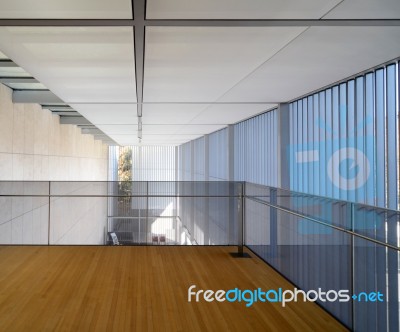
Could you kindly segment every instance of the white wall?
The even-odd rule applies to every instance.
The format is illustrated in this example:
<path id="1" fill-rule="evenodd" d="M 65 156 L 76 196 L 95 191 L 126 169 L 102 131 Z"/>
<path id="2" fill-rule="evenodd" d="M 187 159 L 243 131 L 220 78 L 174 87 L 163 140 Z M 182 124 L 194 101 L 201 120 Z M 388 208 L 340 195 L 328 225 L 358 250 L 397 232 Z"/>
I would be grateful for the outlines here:
<path id="1" fill-rule="evenodd" d="M 58 116 L 47 110 L 42 110 L 39 104 L 12 104 L 12 90 L 0 83 L 0 181 L 107 181 L 108 146 L 99 141 L 94 140 L 93 136 L 81 134 L 80 129 L 73 125 L 60 125 Z M 16 197 L 0 197 L 0 244 L 48 244 L 48 220 L 49 213 L 48 198 Z M 106 199 L 80 198 L 74 200 L 73 207 L 69 204 L 50 204 L 50 210 L 55 209 L 51 214 L 50 234 L 57 230 L 57 239 L 62 239 L 63 244 L 77 244 L 77 238 L 83 244 L 103 244 L 104 227 L 106 223 L 107 209 Z M 3 194 L 12 193 L 19 194 L 23 193 L 42 194 L 44 189 L 49 186 L 38 183 L 18 183 L 0 182 L 0 190 Z M 65 231 L 60 235 L 60 230 Z M 54 243 L 58 243 L 54 237 Z"/>

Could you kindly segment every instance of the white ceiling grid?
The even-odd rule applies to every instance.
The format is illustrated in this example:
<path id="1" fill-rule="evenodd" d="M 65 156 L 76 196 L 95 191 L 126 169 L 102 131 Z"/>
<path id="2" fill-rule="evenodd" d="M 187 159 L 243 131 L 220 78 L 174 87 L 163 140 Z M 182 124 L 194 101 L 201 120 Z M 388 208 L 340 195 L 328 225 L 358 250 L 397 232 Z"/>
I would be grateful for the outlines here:
<path id="1" fill-rule="evenodd" d="M 300 26 L 244 26 L 226 27 L 160 26 L 147 26 L 145 31 L 143 97 L 143 136 L 141 144 L 178 145 L 273 108 L 280 102 L 286 102 L 351 75 L 400 56 L 400 26 Z M 139 144 L 137 109 L 133 27 L 98 26 L 94 27 L 0 27 L 0 50 L 27 71 L 111 138 L 122 145 Z M 400 0 L 218 0 L 147 0 L 146 19 L 155 20 L 214 20 L 253 20 L 386 19 L 400 19 Z M 32 0 L 0 0 L 0 19 L 132 19 L 132 4 L 130 0 L 46 0 L 39 2 Z"/>

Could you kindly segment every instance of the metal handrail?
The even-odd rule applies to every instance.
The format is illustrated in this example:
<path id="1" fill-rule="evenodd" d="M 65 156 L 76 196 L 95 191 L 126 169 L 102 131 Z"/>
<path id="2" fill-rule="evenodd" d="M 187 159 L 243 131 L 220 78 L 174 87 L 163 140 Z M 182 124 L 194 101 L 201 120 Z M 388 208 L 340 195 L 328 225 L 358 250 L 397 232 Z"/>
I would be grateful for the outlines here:
<path id="1" fill-rule="evenodd" d="M 255 198 L 250 196 L 246 196 L 245 198 L 256 202 L 260 204 L 268 206 L 285 212 L 295 216 L 303 218 L 322 225 L 326 226 L 345 233 L 349 234 L 380 245 L 390 248 L 394 250 L 400 251 L 400 247 L 397 247 L 392 245 L 363 235 L 349 230 L 344 228 L 333 225 L 310 217 L 299 213 L 294 212 L 288 209 L 283 208 Z"/>
<path id="2" fill-rule="evenodd" d="M 295 196 L 293 194 L 299 195 L 301 197 L 308 197 L 312 199 L 325 199 L 333 202 L 334 203 L 340 203 L 353 204 L 356 206 L 361 206 L 367 208 L 384 210 L 388 212 L 396 213 L 400 214 L 400 210 L 393 209 L 366 204 L 353 201 L 348 201 L 330 197 L 326 196 L 309 194 L 276 187 L 262 185 L 250 182 L 246 182 L 246 186 L 249 185 L 260 187 L 266 190 L 278 190 L 276 191 L 291 193 L 287 196 L 279 195 L 276 197 L 285 197 L 290 198 Z M 247 197 L 271 197 L 268 195 L 247 195 Z"/>

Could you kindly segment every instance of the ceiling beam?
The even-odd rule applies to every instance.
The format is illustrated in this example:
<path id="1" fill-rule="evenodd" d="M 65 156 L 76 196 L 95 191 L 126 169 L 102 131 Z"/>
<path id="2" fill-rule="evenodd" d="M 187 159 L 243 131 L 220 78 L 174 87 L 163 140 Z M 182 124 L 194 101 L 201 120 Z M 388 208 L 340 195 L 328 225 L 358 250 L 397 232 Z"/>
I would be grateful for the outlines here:
<path id="1" fill-rule="evenodd" d="M 92 123 L 87 120 L 87 119 L 81 116 L 61 116 L 60 119 L 60 124 L 65 124 L 82 125 L 87 125 Z"/>
<path id="2" fill-rule="evenodd" d="M 78 124 L 77 127 L 81 129 L 93 129 L 97 128 L 96 126 L 90 123 L 88 124 Z"/>
<path id="3" fill-rule="evenodd" d="M 82 128 L 81 130 L 82 134 L 87 134 L 98 135 L 107 136 L 102 131 L 96 128 Z"/>
<path id="4" fill-rule="evenodd" d="M 143 87 L 144 60 L 145 42 L 145 0 L 134 0 L 133 3 L 133 12 L 135 25 L 134 28 L 135 67 L 136 82 L 137 106 L 137 116 L 140 117 L 142 116 Z"/>
<path id="5" fill-rule="evenodd" d="M 26 83 L 24 84 L 39 83 L 35 78 L 31 77 L 0 77 L 0 83 L 7 84 Z"/>
<path id="6" fill-rule="evenodd" d="M 13 103 L 27 103 L 50 104 L 64 104 L 64 102 L 52 92 L 48 90 L 41 90 L 37 91 L 31 90 L 14 90 L 12 95 L 12 99 Z"/>
<path id="7" fill-rule="evenodd" d="M 221 27 L 290 27 L 297 26 L 301 27 L 310 26 L 400 26 L 400 19 L 183 19 L 159 19 L 145 20 L 143 15 L 143 20 L 139 19 L 140 13 L 145 13 L 139 9 L 144 9 L 144 0 L 134 1 L 135 16 L 135 20 L 127 19 L 0 19 L 0 26 L 16 26 L 61 27 L 107 26 L 128 26 L 132 27 L 139 26 L 182 26 Z"/>
<path id="8" fill-rule="evenodd" d="M 146 0 L 133 0 L 132 3 L 134 22 L 134 40 L 135 62 L 136 87 L 137 103 L 138 131 L 138 137 L 140 141 L 142 137 L 141 119 L 143 114 L 142 110 L 143 94 L 144 70 L 144 63 L 145 41 L 145 27 L 146 5 Z"/>
<path id="9" fill-rule="evenodd" d="M 0 60 L 0 68 L 9 67 L 7 68 L 12 67 L 18 67 L 17 63 L 16 65 L 12 60 L 6 59 L 2 59 L 4 60 Z"/>
<path id="10" fill-rule="evenodd" d="M 81 116 L 78 112 L 74 111 L 56 111 L 50 110 L 54 115 L 65 116 Z"/>
<path id="11" fill-rule="evenodd" d="M 50 110 L 54 112 L 75 112 L 75 110 L 73 108 L 68 105 L 50 105 L 42 104 L 42 109 L 46 109 Z"/>

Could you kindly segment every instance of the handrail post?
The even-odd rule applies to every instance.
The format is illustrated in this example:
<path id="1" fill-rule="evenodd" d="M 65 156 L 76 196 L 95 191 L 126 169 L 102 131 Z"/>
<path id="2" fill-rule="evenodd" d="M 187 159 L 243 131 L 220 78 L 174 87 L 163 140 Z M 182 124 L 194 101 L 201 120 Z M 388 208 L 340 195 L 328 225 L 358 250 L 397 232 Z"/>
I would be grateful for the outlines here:
<path id="1" fill-rule="evenodd" d="M 278 217 L 278 210 L 272 207 L 274 206 L 278 206 L 278 195 L 277 188 L 270 188 L 270 204 L 273 205 L 269 208 L 270 226 L 270 242 L 271 254 L 274 258 L 276 256 L 278 245 L 278 229 L 277 225 Z"/>
<path id="2" fill-rule="evenodd" d="M 233 196 L 238 198 L 238 251 L 236 252 L 231 253 L 232 256 L 238 258 L 248 258 L 251 256 L 250 255 L 244 252 L 244 241 L 245 211 L 245 183 L 243 182 L 242 181 L 240 191 L 237 195 Z"/>
<path id="3" fill-rule="evenodd" d="M 350 235 L 350 281 L 351 293 L 354 294 L 355 287 L 354 270 L 355 272 L 354 259 L 354 252 L 355 248 L 354 243 L 354 239 L 353 235 Z M 354 223 L 355 221 L 355 205 L 352 201 L 352 203 L 350 203 L 350 231 L 353 232 L 355 231 Z M 351 307 L 351 317 L 352 327 L 354 331 L 354 319 L 355 305 L 355 301 L 353 301 Z"/>
<path id="4" fill-rule="evenodd" d="M 238 255 L 242 257 L 243 257 L 244 251 L 243 252 L 244 242 L 244 229 L 245 209 L 245 198 L 244 183 L 242 183 L 241 188 L 240 198 L 241 212 L 239 227 L 238 238 L 239 236 Z"/>
<path id="5" fill-rule="evenodd" d="M 355 208 L 354 203 L 351 203 L 351 208 L 350 225 L 350 230 L 354 232 L 355 230 L 354 224 L 355 220 Z"/>
<path id="6" fill-rule="evenodd" d="M 50 221 L 51 207 L 51 181 L 49 181 L 48 192 L 48 247 L 50 244 L 50 236 L 51 228 L 50 224 L 51 220 Z"/>
<path id="7" fill-rule="evenodd" d="M 149 211 L 149 181 L 146 181 L 146 219 L 145 226 L 146 224 L 145 235 L 145 244 L 148 244 L 148 229 Z M 150 235 L 150 240 L 151 238 L 151 233 Z"/>

